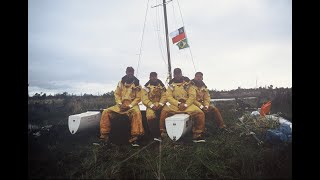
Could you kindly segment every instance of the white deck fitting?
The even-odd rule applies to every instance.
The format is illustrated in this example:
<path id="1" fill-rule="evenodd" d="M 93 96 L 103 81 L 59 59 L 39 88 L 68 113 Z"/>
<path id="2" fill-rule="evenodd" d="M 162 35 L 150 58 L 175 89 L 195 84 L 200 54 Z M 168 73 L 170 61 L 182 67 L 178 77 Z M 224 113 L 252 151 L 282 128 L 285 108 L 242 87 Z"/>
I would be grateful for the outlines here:
<path id="1" fill-rule="evenodd" d="M 99 111 L 87 111 L 87 112 L 79 114 L 71 115 L 69 116 L 68 121 L 69 130 L 71 134 L 74 134 L 89 128 L 95 127 L 99 126 L 100 122 L 101 114 Z"/>
<path id="2" fill-rule="evenodd" d="M 175 114 L 175 115 L 168 117 L 165 119 L 165 123 L 168 136 L 174 141 L 176 141 L 178 140 L 188 132 L 190 132 L 192 128 L 192 121 L 189 114 Z"/>

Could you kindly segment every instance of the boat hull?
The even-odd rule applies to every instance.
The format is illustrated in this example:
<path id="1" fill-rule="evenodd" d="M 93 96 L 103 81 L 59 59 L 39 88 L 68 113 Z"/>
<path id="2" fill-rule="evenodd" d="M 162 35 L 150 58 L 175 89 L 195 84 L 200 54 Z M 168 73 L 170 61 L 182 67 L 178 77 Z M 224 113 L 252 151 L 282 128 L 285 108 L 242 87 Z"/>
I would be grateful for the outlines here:
<path id="1" fill-rule="evenodd" d="M 72 115 L 71 114 L 68 118 L 68 125 L 70 133 L 73 134 L 78 133 L 87 129 L 91 128 L 98 127 L 100 123 L 99 124 L 101 117 L 101 113 L 98 111 L 88 111 L 83 113 Z"/>
<path id="2" fill-rule="evenodd" d="M 165 119 L 165 123 L 168 136 L 174 141 L 177 141 L 186 134 L 192 130 L 192 121 L 189 114 L 175 114 L 175 115 L 168 117 Z"/>
<path id="3" fill-rule="evenodd" d="M 98 128 L 100 125 L 100 121 L 102 113 L 102 110 L 89 110 L 89 111 L 82 113 L 68 116 L 68 124 L 69 130 L 71 134 L 75 134 L 81 132 L 81 131 L 85 131 L 90 128 Z M 142 113 L 146 111 L 146 108 L 141 102 L 137 105 L 139 105 L 139 109 L 140 109 Z"/>

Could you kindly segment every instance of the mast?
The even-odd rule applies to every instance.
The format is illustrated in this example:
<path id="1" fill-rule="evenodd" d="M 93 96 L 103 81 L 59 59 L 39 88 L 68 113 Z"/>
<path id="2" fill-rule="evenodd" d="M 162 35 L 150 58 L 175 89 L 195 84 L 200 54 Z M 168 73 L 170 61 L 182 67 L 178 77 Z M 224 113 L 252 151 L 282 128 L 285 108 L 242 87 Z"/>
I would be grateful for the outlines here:
<path id="1" fill-rule="evenodd" d="M 170 52 L 169 45 L 168 28 L 167 21 L 166 4 L 166 1 L 164 0 L 163 1 L 164 16 L 165 24 L 166 40 L 167 53 L 168 59 L 168 68 L 169 78 L 169 82 L 172 78 L 171 67 Z"/>

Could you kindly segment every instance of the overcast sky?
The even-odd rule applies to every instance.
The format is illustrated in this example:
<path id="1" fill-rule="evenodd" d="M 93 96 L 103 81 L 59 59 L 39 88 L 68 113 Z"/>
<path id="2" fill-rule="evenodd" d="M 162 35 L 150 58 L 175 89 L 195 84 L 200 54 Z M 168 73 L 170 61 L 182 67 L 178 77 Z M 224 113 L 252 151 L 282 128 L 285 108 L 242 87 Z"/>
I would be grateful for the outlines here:
<path id="1" fill-rule="evenodd" d="M 135 70 L 135 74 L 143 86 L 148 81 L 149 73 L 153 71 L 158 72 L 158 78 L 165 82 L 168 74 L 164 21 L 163 14 L 163 6 L 151 7 L 160 4 L 161 0 L 28 0 L 28 72 L 29 94 L 42 93 L 53 94 L 67 92 L 71 94 L 101 94 L 115 90 L 117 84 L 125 72 L 126 66 L 132 66 Z M 174 31 L 184 25 L 190 48 L 180 50 L 170 39 L 171 62 L 172 68 L 180 67 L 184 75 L 192 79 L 196 71 L 204 72 L 204 80 L 209 89 L 228 90 L 239 88 L 253 88 L 261 86 L 292 87 L 292 0 L 173 0 L 167 4 L 168 27 L 169 33 Z M 146 9 L 147 13 L 145 27 L 143 32 Z"/>

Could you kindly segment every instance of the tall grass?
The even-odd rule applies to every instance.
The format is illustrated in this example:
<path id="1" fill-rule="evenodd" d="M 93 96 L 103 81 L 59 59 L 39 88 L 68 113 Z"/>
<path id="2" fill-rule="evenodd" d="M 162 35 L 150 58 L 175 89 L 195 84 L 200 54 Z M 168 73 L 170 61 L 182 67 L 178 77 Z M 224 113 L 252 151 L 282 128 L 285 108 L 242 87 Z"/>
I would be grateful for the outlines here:
<path id="1" fill-rule="evenodd" d="M 215 123 L 214 119 L 206 118 L 206 143 L 192 143 L 190 134 L 177 142 L 174 142 L 167 138 L 162 141 L 160 146 L 159 142 L 147 141 L 143 145 L 135 149 L 128 144 L 113 144 L 109 146 L 95 146 L 91 144 L 98 139 L 95 133 L 87 138 L 78 137 L 77 140 L 67 139 L 73 142 L 66 142 L 66 136 L 62 136 L 50 135 L 51 138 L 58 138 L 48 142 L 47 150 L 54 158 L 48 159 L 47 163 L 51 166 L 41 166 L 42 172 L 38 169 L 29 169 L 29 178 L 80 179 L 292 179 L 292 148 L 291 144 L 284 144 L 277 146 L 265 143 L 259 146 L 256 141 L 252 136 L 244 134 L 244 130 L 238 122 L 239 117 L 246 114 L 245 112 L 236 111 L 236 107 L 234 103 L 230 102 L 220 102 L 215 104 L 220 110 L 229 131 L 219 131 Z M 108 103 L 98 98 L 97 99 L 77 100 L 70 100 L 66 102 L 55 103 L 54 107 L 65 107 L 62 114 L 58 115 L 58 111 L 50 108 L 53 104 L 45 105 L 50 109 L 49 113 L 33 104 L 29 104 L 29 120 L 38 121 L 40 122 L 43 117 L 48 118 L 48 123 L 53 124 L 57 124 L 58 119 L 48 117 L 57 115 L 59 117 L 67 118 L 67 114 L 83 112 L 86 109 L 106 107 L 115 103 L 111 99 Z M 276 126 L 276 124 L 265 124 L 262 118 L 259 125 L 254 123 L 260 119 L 251 119 L 248 115 L 244 121 L 254 130 L 259 138 L 264 139 L 264 132 L 269 128 Z M 57 171 L 50 171 L 49 167 L 55 167 Z M 70 148 L 65 148 L 70 143 L 74 145 Z M 54 133 L 63 133 L 58 130 Z"/>
<path id="2" fill-rule="evenodd" d="M 132 148 L 129 144 L 105 146 L 104 147 L 88 145 L 81 148 L 81 151 L 74 154 L 70 154 L 62 161 L 74 160 L 75 162 L 71 164 L 65 163 L 61 168 L 66 170 L 66 177 L 80 179 L 160 179 L 200 179 L 291 179 L 291 145 L 273 146 L 269 144 L 265 144 L 258 146 L 256 140 L 251 136 L 239 135 L 245 131 L 237 125 L 236 114 L 230 110 L 226 110 L 220 107 L 223 111 L 225 122 L 228 127 L 229 131 L 224 132 L 218 131 L 212 119 L 207 119 L 207 123 L 210 128 L 207 128 L 206 139 L 206 143 L 195 144 L 191 142 L 190 134 L 180 141 L 174 142 L 167 138 L 161 144 L 161 154 L 159 148 L 159 143 L 150 141 L 151 145 L 145 149 L 139 148 Z M 264 135 L 259 133 L 257 128 L 255 130 L 262 140 Z M 137 155 L 127 159 L 128 157 L 140 151 Z M 159 174 L 159 165 L 161 165 Z"/>

